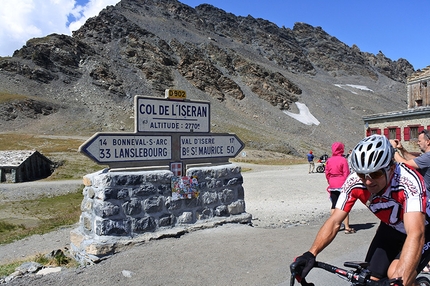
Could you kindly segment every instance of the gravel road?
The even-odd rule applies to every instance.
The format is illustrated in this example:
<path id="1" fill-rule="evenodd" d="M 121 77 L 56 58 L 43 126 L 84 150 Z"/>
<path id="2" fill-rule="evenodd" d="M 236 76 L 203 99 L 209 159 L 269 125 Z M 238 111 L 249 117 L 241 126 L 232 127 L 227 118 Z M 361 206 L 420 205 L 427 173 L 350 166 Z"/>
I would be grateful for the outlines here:
<path id="1" fill-rule="evenodd" d="M 200 230 L 188 233 L 178 238 L 167 238 L 147 242 L 115 255 L 99 264 L 75 269 L 65 269 L 58 273 L 20 278 L 10 281 L 9 285 L 177 285 L 289 285 L 289 275 L 288 266 L 294 257 L 306 251 L 310 245 L 322 222 L 329 214 L 330 203 L 325 189 L 327 184 L 323 173 L 308 174 L 306 165 L 278 166 L 266 166 L 237 163 L 243 167 L 253 169 L 242 173 L 244 179 L 245 199 L 247 212 L 253 215 L 252 226 L 245 225 L 229 224 L 210 229 Z M 324 261 L 341 266 L 345 260 L 362 260 L 368 245 L 376 229 L 377 220 L 361 205 L 357 205 L 350 217 L 350 223 L 357 230 L 357 234 L 347 235 L 341 232 L 334 241 L 318 258 Z M 69 246 L 69 232 L 71 228 L 65 228 L 42 236 L 36 235 L 14 243 L 0 246 L 0 263 L 37 254 Z M 309 281 L 317 280 L 319 285 L 348 285 L 343 280 L 319 270 L 315 270 L 309 274 Z M 7 197 L 13 197 L 2 187 L 1 194 Z M 74 182 L 79 186 L 80 182 Z"/>
<path id="2" fill-rule="evenodd" d="M 75 191 L 79 186 L 83 184 L 81 180 L 53 181 L 45 181 L 41 180 L 41 181 L 32 182 L 16 183 L 5 184 L 5 183 L 0 184 L 0 198 L 3 202 L 6 201 L 16 201 L 23 200 L 34 199 L 41 196 L 56 196 L 66 194 Z"/>

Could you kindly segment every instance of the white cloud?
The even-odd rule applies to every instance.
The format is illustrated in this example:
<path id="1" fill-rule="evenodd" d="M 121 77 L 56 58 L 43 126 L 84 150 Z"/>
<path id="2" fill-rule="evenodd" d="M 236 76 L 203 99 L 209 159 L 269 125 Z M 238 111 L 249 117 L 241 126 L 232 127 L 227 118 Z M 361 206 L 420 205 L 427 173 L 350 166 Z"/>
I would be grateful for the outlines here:
<path id="1" fill-rule="evenodd" d="M 121 0 L 89 0 L 89 2 L 84 6 L 79 5 L 74 9 L 70 12 L 76 19 L 77 20 L 71 23 L 70 22 L 69 29 L 70 33 L 77 30 L 85 23 L 87 19 L 92 17 L 98 15 L 101 10 L 110 5 L 114 5 L 120 1 Z"/>
<path id="2" fill-rule="evenodd" d="M 302 103 L 296 102 L 295 103 L 296 105 L 299 110 L 298 114 L 287 111 L 283 111 L 284 113 L 306 125 L 310 125 L 314 124 L 315 125 L 319 125 L 320 123 L 311 113 L 306 105 Z"/>
<path id="3" fill-rule="evenodd" d="M 71 31 L 76 30 L 89 18 L 97 15 L 102 9 L 108 5 L 113 5 L 119 2 L 119 0 L 91 0 L 85 5 L 76 5 L 77 0 L 2 0 L 0 12 L 0 56 L 12 56 L 13 52 L 25 45 L 26 41 L 32 38 L 45 36 L 54 33 L 71 35 Z M 70 23 L 69 28 L 67 25 L 70 14 L 74 16 L 74 22 Z"/>

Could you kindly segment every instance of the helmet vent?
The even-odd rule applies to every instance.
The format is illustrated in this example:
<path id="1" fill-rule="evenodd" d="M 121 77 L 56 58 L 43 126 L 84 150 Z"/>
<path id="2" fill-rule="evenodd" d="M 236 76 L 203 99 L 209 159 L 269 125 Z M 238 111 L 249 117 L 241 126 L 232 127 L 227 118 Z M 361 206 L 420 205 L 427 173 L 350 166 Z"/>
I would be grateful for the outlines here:
<path id="1" fill-rule="evenodd" d="M 363 151 L 360 155 L 360 166 L 364 166 L 365 164 L 365 155 L 366 155 Z"/>
<path id="2" fill-rule="evenodd" d="M 379 152 L 376 160 L 375 160 L 377 163 L 381 161 L 381 159 L 384 154 L 384 152 Z"/>
<path id="3" fill-rule="evenodd" d="M 369 157 L 368 160 L 368 166 L 370 162 L 374 162 L 375 152 L 371 152 Z"/>

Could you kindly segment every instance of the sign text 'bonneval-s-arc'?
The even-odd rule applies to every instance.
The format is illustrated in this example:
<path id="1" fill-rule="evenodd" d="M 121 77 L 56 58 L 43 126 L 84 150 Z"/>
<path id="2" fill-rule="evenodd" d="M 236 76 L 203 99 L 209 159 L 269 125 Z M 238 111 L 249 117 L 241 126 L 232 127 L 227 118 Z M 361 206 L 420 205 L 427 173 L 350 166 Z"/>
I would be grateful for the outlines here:
<path id="1" fill-rule="evenodd" d="M 185 91 L 177 90 L 166 90 L 166 98 L 142 96 L 135 96 L 135 133 L 119 132 L 98 132 L 80 146 L 79 151 L 97 163 L 114 168 L 138 167 L 168 165 L 173 162 L 179 162 L 184 164 L 226 162 L 230 158 L 236 157 L 244 147 L 243 143 L 235 134 L 225 133 L 210 133 L 210 103 L 206 101 L 197 101 L 187 100 Z"/>

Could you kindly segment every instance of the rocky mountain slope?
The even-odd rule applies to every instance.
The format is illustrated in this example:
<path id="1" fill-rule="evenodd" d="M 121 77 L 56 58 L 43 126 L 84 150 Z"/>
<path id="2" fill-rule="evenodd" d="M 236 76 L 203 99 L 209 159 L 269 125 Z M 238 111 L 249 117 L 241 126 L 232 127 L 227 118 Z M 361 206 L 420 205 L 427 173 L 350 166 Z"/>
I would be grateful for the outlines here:
<path id="1" fill-rule="evenodd" d="M 339 140 L 345 142 L 347 148 L 352 148 L 364 135 L 362 116 L 406 108 L 406 77 L 415 71 L 406 59 L 390 60 L 381 52 L 376 55 L 362 51 L 355 45 L 350 47 L 328 34 L 320 27 L 314 27 L 304 23 L 296 23 L 292 29 L 278 26 L 264 19 L 237 16 L 207 4 L 193 8 L 174 0 L 123 0 L 115 6 L 106 7 L 97 17 L 89 19 L 72 37 L 54 34 L 41 38 L 31 39 L 11 57 L 0 58 L 0 130 L 33 133 L 89 136 L 98 131 L 134 131 L 134 95 L 143 95 L 164 97 L 164 90 L 169 88 L 186 90 L 189 99 L 211 101 L 211 132 L 235 132 L 245 143 L 247 148 L 276 151 L 302 156 L 311 148 L 317 153 L 330 152 L 331 142 Z M 297 103 L 304 104 L 319 123 L 307 125 L 283 112 L 300 113 Z"/>

